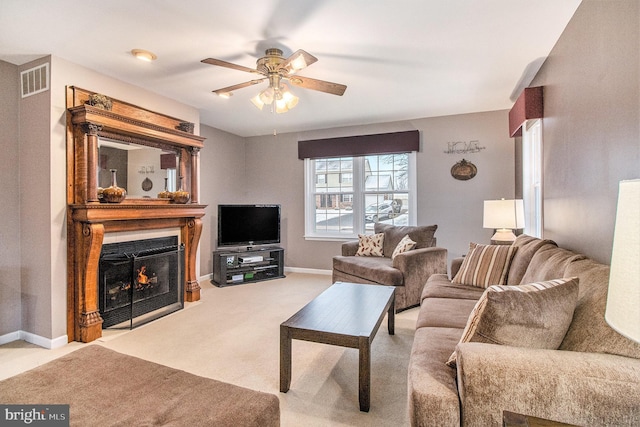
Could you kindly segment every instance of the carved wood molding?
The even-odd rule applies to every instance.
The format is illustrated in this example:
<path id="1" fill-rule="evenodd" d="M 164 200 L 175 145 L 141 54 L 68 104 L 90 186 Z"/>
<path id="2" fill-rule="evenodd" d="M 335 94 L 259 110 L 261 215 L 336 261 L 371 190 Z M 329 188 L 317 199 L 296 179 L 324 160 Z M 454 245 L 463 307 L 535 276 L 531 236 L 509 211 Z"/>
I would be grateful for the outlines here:
<path id="1" fill-rule="evenodd" d="M 67 183 L 68 263 L 68 331 L 69 339 L 90 342 L 102 336 L 102 318 L 99 311 L 98 296 L 99 259 L 105 233 L 159 229 L 180 228 L 181 241 L 185 244 L 184 258 L 185 272 L 185 301 L 197 301 L 200 297 L 200 288 L 196 274 L 197 249 L 202 230 L 201 218 L 204 214 L 205 205 L 198 204 L 198 179 L 199 153 L 205 138 L 183 131 L 185 121 L 112 99 L 112 110 L 105 110 L 87 104 L 89 97 L 95 93 L 72 86 L 67 88 Z M 118 204 L 100 203 L 97 197 L 97 153 L 98 137 L 105 137 L 123 142 L 153 147 L 174 152 L 179 156 L 179 174 L 185 178 L 186 188 L 193 195 L 189 204 L 174 204 L 165 199 L 128 199 Z"/>

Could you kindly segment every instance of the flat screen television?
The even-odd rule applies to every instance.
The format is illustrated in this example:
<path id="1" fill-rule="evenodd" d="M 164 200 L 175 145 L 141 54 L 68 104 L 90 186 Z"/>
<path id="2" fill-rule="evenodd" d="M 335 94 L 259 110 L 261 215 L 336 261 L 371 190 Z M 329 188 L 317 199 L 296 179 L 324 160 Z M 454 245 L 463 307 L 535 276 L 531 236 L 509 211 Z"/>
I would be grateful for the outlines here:
<path id="1" fill-rule="evenodd" d="M 218 246 L 249 246 L 280 243 L 280 205 L 275 205 L 257 204 L 253 205 L 225 204 L 220 204 L 218 207 Z"/>

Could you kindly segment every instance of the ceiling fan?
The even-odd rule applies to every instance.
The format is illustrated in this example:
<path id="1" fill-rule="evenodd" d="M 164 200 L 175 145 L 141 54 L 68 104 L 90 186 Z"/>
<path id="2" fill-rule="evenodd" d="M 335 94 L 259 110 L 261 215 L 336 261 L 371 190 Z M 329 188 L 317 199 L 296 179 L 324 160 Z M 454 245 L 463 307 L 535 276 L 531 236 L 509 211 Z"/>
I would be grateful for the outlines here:
<path id="1" fill-rule="evenodd" d="M 268 79 L 269 87 L 250 100 L 260 109 L 266 104 L 271 105 L 275 104 L 275 111 L 279 113 L 287 111 L 297 104 L 298 98 L 291 94 L 283 80 L 287 81 L 292 85 L 340 96 L 344 94 L 347 87 L 344 85 L 297 75 L 296 72 L 316 62 L 317 58 L 303 50 L 298 50 L 287 58 L 283 58 L 283 50 L 276 48 L 270 48 L 265 50 L 265 56 L 257 60 L 255 69 L 217 59 L 209 58 L 200 61 L 207 64 L 229 68 L 263 76 L 253 80 L 212 91 L 220 96 L 227 97 L 231 96 L 233 91 L 261 83 Z"/>

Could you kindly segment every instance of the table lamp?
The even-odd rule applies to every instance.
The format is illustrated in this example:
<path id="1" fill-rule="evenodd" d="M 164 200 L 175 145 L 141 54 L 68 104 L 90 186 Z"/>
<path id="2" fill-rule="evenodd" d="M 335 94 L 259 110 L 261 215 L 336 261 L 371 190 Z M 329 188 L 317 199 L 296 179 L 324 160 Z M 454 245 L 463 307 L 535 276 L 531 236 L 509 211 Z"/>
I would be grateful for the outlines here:
<path id="1" fill-rule="evenodd" d="M 640 342 L 640 180 L 620 181 L 613 245 L 607 302 L 605 314 L 605 319 L 612 328 L 624 336 L 636 342 Z"/>
<path id="2" fill-rule="evenodd" d="M 496 244 L 512 244 L 516 237 L 512 229 L 521 229 L 525 227 L 523 199 L 516 199 L 508 200 L 503 199 L 499 200 L 484 200 L 483 228 L 497 229 L 491 239 L 491 243 Z"/>

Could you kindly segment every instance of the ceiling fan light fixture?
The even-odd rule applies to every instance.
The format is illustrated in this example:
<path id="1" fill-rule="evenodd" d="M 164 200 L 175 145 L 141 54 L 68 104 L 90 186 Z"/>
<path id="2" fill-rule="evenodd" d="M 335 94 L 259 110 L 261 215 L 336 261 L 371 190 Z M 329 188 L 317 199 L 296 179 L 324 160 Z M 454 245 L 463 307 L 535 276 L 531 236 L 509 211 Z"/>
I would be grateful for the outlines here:
<path id="1" fill-rule="evenodd" d="M 131 49 L 131 54 L 138 59 L 147 62 L 151 62 L 157 59 L 157 55 L 149 51 L 142 49 L 133 49 L 132 51 Z"/>
<path id="2" fill-rule="evenodd" d="M 283 101 L 286 105 L 288 109 L 292 109 L 293 108 L 298 104 L 299 98 L 292 93 L 283 84 L 284 88 L 284 89 L 281 93 L 281 101 Z"/>
<path id="3" fill-rule="evenodd" d="M 229 99 L 234 94 L 231 92 L 221 92 L 217 94 L 219 95 L 218 96 L 225 99 Z"/>
<path id="4" fill-rule="evenodd" d="M 260 110 L 262 110 L 265 104 L 260 98 L 260 94 L 259 94 L 251 98 L 251 102 Z"/>
<path id="5" fill-rule="evenodd" d="M 268 88 L 264 90 L 258 95 L 260 100 L 264 104 L 272 104 L 276 95 L 274 88 L 270 87 L 268 87 Z"/>

